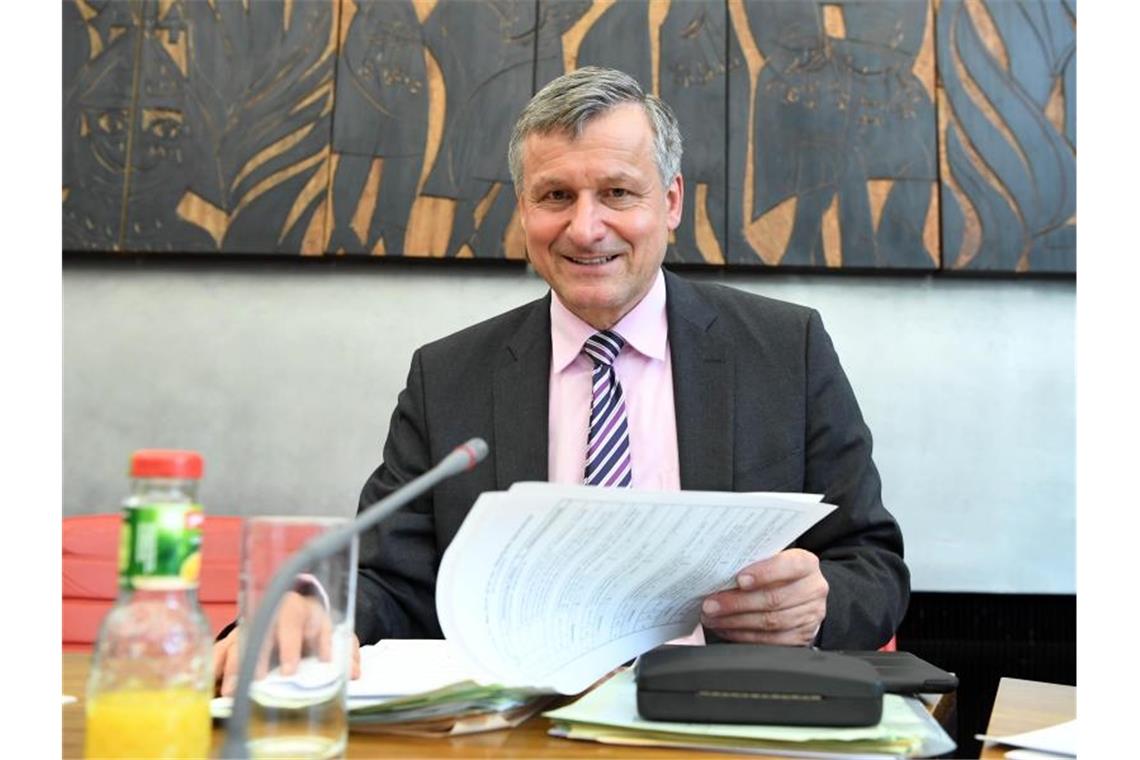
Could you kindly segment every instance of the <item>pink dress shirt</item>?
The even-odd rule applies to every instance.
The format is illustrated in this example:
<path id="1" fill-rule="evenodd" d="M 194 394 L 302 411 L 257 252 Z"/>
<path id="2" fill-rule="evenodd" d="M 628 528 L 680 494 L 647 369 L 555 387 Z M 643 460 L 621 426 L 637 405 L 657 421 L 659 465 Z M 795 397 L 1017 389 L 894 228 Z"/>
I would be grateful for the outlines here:
<path id="1" fill-rule="evenodd" d="M 680 490 L 679 465 L 671 363 L 666 312 L 666 291 L 663 273 L 659 271 L 652 287 L 643 299 L 612 328 L 627 342 L 613 364 L 627 404 L 632 472 L 632 488 L 666 491 Z M 593 361 L 581 351 L 584 342 L 597 330 L 569 311 L 552 291 L 551 312 L 552 356 L 549 389 L 549 480 L 556 483 L 581 484 L 584 478 L 585 456 L 592 384 Z M 699 624 L 693 634 L 668 642 L 676 644 L 704 644 L 703 630 Z"/>
<path id="2" fill-rule="evenodd" d="M 651 490 L 675 491 L 680 489 L 678 451 L 667 321 L 665 308 L 666 292 L 663 275 L 660 271 L 648 294 L 612 328 L 627 342 L 613 365 L 627 404 L 632 470 L 632 487 Z M 568 310 L 556 294 L 552 292 L 551 311 L 552 355 L 549 392 L 549 478 L 552 483 L 579 484 L 583 482 L 592 381 L 593 361 L 581 351 L 583 343 L 598 331 Z"/>

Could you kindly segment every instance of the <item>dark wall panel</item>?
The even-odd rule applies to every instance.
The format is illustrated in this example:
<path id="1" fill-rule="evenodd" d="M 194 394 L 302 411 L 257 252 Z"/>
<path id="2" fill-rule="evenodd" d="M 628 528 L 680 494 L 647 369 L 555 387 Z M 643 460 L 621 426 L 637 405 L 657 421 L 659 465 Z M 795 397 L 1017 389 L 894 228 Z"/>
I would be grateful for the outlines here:
<path id="1" fill-rule="evenodd" d="M 443 0 L 435 3 L 344 3 L 344 41 L 340 57 L 334 145 L 339 157 L 333 191 L 335 227 L 330 251 L 383 253 L 388 255 L 520 258 L 523 252 L 514 217 L 514 193 L 507 168 L 506 151 L 511 125 L 532 94 L 536 8 L 533 0 L 486 2 Z"/>
<path id="2" fill-rule="evenodd" d="M 727 74 L 726 61 L 727 10 L 722 0 L 689 0 L 672 3 L 659 31 L 659 94 L 676 112 L 684 142 L 682 169 L 684 180 L 684 213 L 666 260 L 693 263 L 723 264 L 725 259 L 727 212 L 725 192 L 727 185 L 725 162 L 727 144 L 726 121 Z"/>
<path id="3" fill-rule="evenodd" d="M 432 84 L 429 80 L 422 26 L 411 0 L 394 0 L 380 3 L 344 4 L 341 17 L 341 46 L 337 64 L 337 82 L 334 115 L 333 148 L 337 159 L 332 188 L 332 233 L 328 250 L 334 252 L 403 255 L 407 225 L 422 173 Z"/>
<path id="4" fill-rule="evenodd" d="M 969 2 L 943 0 L 938 19 L 938 58 L 941 80 L 939 129 L 942 170 L 942 198 L 946 210 L 942 242 L 946 268 L 1017 272 L 1033 271 L 1076 272 L 1075 168 L 1075 4 L 1058 0 L 997 0 Z"/>
<path id="5" fill-rule="evenodd" d="M 254 3 L 139 0 L 77 0 L 65 15 L 66 35 L 88 37 L 87 55 L 64 90 L 64 243 L 66 248 L 143 251 L 320 253 L 324 245 L 335 40 L 333 29 L 335 5 L 329 0 L 263 0 Z"/>
<path id="6" fill-rule="evenodd" d="M 525 248 L 505 154 L 511 125 L 533 92 L 560 74 L 588 64 L 622 68 L 674 107 L 684 135 L 684 215 L 667 251 L 667 262 L 814 269 L 984 270 L 1010 272 L 1075 272 L 1075 4 L 1070 0 L 946 0 L 937 5 L 916 0 L 620 0 L 65 0 L 63 7 L 63 236 L 67 250 L 327 254 L 523 259 Z"/>
<path id="7" fill-rule="evenodd" d="M 930 7 L 908 0 L 865 2 L 775 2 L 731 0 L 729 4 L 732 29 L 729 53 L 729 255 L 730 263 L 774 266 L 933 269 L 939 264 L 932 19 Z"/>

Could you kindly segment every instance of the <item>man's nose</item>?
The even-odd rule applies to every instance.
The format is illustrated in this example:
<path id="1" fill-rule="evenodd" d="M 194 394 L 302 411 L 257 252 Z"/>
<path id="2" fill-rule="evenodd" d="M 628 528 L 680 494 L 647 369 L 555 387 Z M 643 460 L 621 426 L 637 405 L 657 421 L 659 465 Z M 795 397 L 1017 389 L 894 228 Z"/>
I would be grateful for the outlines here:
<path id="1" fill-rule="evenodd" d="M 567 232 L 569 239 L 576 245 L 583 248 L 587 248 L 603 238 L 607 232 L 603 217 L 604 208 L 594 198 L 587 194 L 582 194 L 576 199 Z"/>

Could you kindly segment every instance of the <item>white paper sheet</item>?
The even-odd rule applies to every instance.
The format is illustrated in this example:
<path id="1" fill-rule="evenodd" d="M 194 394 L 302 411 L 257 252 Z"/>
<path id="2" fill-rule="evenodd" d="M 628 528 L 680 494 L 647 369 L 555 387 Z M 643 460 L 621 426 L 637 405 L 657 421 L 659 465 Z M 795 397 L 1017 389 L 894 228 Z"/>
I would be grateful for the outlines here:
<path id="1" fill-rule="evenodd" d="M 699 605 L 707 594 L 734 586 L 736 573 L 744 566 L 777 553 L 835 508 L 810 495 L 744 494 L 713 492 L 659 492 L 521 482 L 507 491 L 481 494 L 443 558 L 437 578 L 436 604 L 442 631 L 480 671 L 495 675 L 499 684 L 542 687 L 569 694 L 580 692 L 620 664 L 668 640 L 691 632 L 699 620 Z"/>
<path id="2" fill-rule="evenodd" d="M 487 676 L 478 673 L 467 663 L 463 661 L 452 643 L 444 640 L 387 639 L 360 649 L 361 673 L 359 678 L 349 680 L 346 691 L 349 709 L 377 704 L 401 697 L 426 692 L 464 681 L 487 682 Z M 232 699 L 228 697 L 217 697 L 210 703 L 214 718 L 228 718 L 232 708 Z M 306 679 L 304 661 L 298 671 L 301 681 Z"/>
<path id="3" fill-rule="evenodd" d="M 445 640 L 385 639 L 374 645 L 361 647 L 361 677 L 349 682 L 347 693 L 350 699 L 405 696 L 429 691 L 467 680 L 483 683 L 489 677 L 478 672 L 462 658 L 454 644 Z"/>
<path id="4" fill-rule="evenodd" d="M 1066 722 L 1027 732 L 1002 736 L 977 734 L 975 738 L 979 740 L 994 742 L 1009 746 L 1061 755 L 1076 756 L 1077 734 L 1076 719 Z"/>

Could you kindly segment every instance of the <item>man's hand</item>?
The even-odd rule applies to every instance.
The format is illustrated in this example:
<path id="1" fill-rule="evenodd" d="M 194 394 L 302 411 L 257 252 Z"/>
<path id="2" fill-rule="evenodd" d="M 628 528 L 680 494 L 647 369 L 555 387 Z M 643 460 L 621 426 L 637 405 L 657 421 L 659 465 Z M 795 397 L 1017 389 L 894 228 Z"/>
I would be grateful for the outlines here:
<path id="1" fill-rule="evenodd" d="M 314 654 L 324 661 L 331 659 L 331 621 L 319 601 L 291 591 L 283 597 L 270 633 L 275 641 L 282 674 L 289 675 L 295 672 L 302 656 Z M 237 684 L 240 649 L 239 628 L 234 628 L 227 636 L 213 645 L 213 659 L 215 684 L 221 696 L 231 696 Z M 353 633 L 351 679 L 360 677 L 360 662 L 359 641 Z M 263 655 L 255 676 L 261 678 L 268 669 Z M 309 646 L 303 645 L 306 641 L 311 642 Z"/>
<path id="2" fill-rule="evenodd" d="M 819 560 L 813 553 L 800 549 L 788 549 L 774 556 L 743 568 L 737 575 L 738 588 L 712 594 L 703 601 L 701 622 L 723 639 L 737 642 L 791 645 L 810 645 L 818 632 L 826 613 L 826 601 L 829 587 L 819 568 Z"/>

